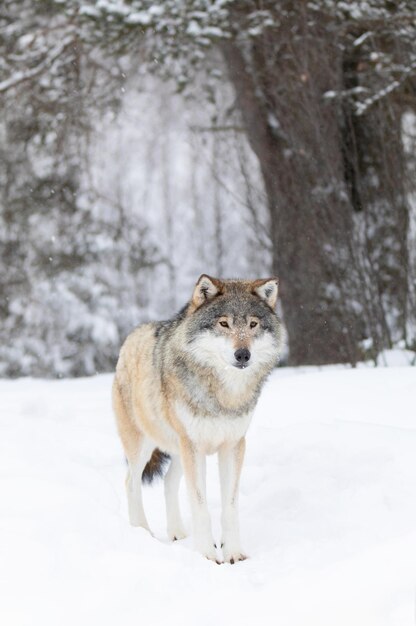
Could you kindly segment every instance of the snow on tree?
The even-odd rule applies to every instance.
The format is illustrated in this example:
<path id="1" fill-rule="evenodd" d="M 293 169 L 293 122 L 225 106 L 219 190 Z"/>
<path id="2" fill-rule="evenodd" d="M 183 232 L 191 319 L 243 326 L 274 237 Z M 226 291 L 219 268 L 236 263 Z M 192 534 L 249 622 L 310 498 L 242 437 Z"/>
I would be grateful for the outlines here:
<path id="1" fill-rule="evenodd" d="M 18 315 L 15 294 L 32 292 L 48 264 L 32 274 L 27 270 L 44 249 L 59 273 L 59 286 L 70 285 L 70 298 L 82 303 L 74 278 L 79 268 L 88 269 L 90 280 L 85 283 L 84 295 L 102 271 L 102 250 L 109 250 L 97 234 L 97 212 L 85 179 L 92 108 L 97 104 L 119 106 L 126 71 L 130 77 L 154 74 L 166 81 L 173 79 L 176 89 L 193 95 L 205 93 L 206 101 L 214 110 L 210 126 L 214 178 L 235 158 L 242 176 L 239 183 L 247 194 L 247 209 L 262 241 L 272 244 L 273 271 L 280 276 L 283 309 L 293 363 L 355 362 L 370 345 L 373 353 L 401 341 L 411 345 L 414 320 L 413 256 L 409 254 L 412 195 L 414 191 L 412 153 L 403 146 L 403 117 L 415 109 L 415 23 L 412 2 L 316 2 L 192 1 L 49 0 L 35 9 L 28 0 L 18 6 L 8 0 L 0 19 L 0 46 L 4 55 L 0 71 L 0 91 L 5 94 L 2 132 L 7 136 L 9 166 L 4 169 L 3 218 L 5 227 L 2 244 L 9 265 L 24 264 L 25 278 L 3 280 L 14 301 L 3 306 L 3 317 L 12 322 L 14 335 L 18 336 Z M 249 143 L 257 159 L 267 200 L 268 220 L 260 219 L 248 179 L 255 168 L 239 157 L 239 152 L 222 151 L 223 137 L 216 133 L 224 126 L 243 126 Z M 41 234 L 53 215 L 66 252 L 49 253 L 46 240 L 34 249 L 34 237 L 16 235 L 37 223 Z M 118 209 L 114 197 L 109 200 L 109 232 L 117 214 L 130 230 L 145 233 L 146 224 Z M 215 112 L 227 76 L 235 91 L 235 103 L 220 120 Z M 225 214 L 219 196 L 212 204 L 216 251 L 223 254 L 221 220 Z M 156 250 L 147 235 L 137 235 L 144 249 L 143 266 L 170 261 Z M 93 356 L 96 339 L 91 330 L 72 334 L 68 346 L 85 346 Z M 101 278 L 104 294 L 116 293 L 114 304 L 121 296 L 114 278 Z M 92 371 L 94 357 L 85 356 L 83 367 L 68 367 L 67 372 Z M 172 206 L 166 191 L 165 222 L 171 223 Z M 32 214 L 23 210 L 30 198 L 39 208 Z M 113 317 L 110 305 L 104 314 L 111 329 Z M 106 356 L 99 367 L 108 367 L 110 360 Z M 117 262 L 122 266 L 122 241 Z M 145 275 L 140 271 L 131 285 Z M 129 310 L 139 310 L 137 301 Z"/>
<path id="2" fill-rule="evenodd" d="M 2 58 L 0 89 L 4 91 L 1 107 L 2 155 L 0 213 L 0 249 L 3 262 L 0 277 L 2 296 L 0 342 L 1 374 L 76 375 L 111 369 L 121 339 L 137 321 L 138 308 L 141 304 L 143 276 L 137 271 L 160 263 L 160 254 L 149 238 L 145 226 L 128 212 L 118 219 L 107 219 L 103 206 L 100 211 L 84 184 L 91 104 L 97 104 L 97 93 L 106 102 L 111 95 L 105 87 L 106 76 L 112 72 L 99 59 L 85 56 L 75 28 L 59 13 L 51 14 L 52 3 L 45 3 L 41 12 L 28 1 L 19 6 L 10 1 L 1 13 L 0 46 Z M 101 83 L 101 88 L 92 94 L 88 87 L 93 81 Z M 129 294 L 124 300 L 123 316 L 118 315 L 121 294 Z"/>
<path id="3" fill-rule="evenodd" d="M 172 90 L 160 81 L 134 75 L 134 54 L 118 59 L 81 41 L 79 28 L 49 2 L 40 8 L 29 1 L 19 8 L 11 2 L 0 26 L 0 45 L 4 60 L 0 77 L 2 88 L 2 195 L 0 203 L 2 269 L 0 279 L 2 289 L 0 371 L 4 375 L 79 375 L 111 370 L 123 339 L 139 321 L 171 315 L 184 302 L 199 272 L 254 274 L 270 262 L 269 244 L 257 169 L 240 128 L 235 131 L 228 111 L 231 93 L 224 91 L 213 93 L 208 107 L 205 102 L 185 103 L 183 97 L 168 98 Z M 225 244 L 227 232 L 238 231 L 238 241 Z M 256 250 L 253 242 L 259 229 L 262 248 Z M 231 165 L 222 164 L 224 154 L 234 154 Z M 241 247 L 248 252 L 241 258 Z"/>
<path id="4" fill-rule="evenodd" d="M 377 351 L 400 340 L 409 341 L 407 332 L 413 294 L 409 282 L 407 236 L 409 217 L 409 179 L 403 151 L 401 120 L 406 109 L 414 107 L 416 48 L 414 7 L 412 2 L 338 2 L 327 0 L 305 2 L 203 1 L 178 2 L 69 0 L 63 4 L 70 17 L 78 23 L 83 39 L 121 56 L 126 50 L 136 50 L 143 70 L 174 78 L 179 89 L 191 86 L 202 69 L 209 84 L 226 68 L 251 147 L 258 158 L 267 195 L 274 255 L 274 270 L 281 278 L 281 293 L 292 363 L 356 361 L 361 355 L 360 343 L 363 339 Z"/>

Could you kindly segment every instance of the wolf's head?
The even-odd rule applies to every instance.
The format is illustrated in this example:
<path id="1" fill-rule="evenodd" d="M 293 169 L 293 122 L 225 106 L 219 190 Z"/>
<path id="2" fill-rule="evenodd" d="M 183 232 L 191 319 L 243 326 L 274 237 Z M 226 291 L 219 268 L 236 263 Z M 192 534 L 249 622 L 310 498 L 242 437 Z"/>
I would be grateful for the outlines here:
<path id="1" fill-rule="evenodd" d="M 242 371 L 269 370 L 276 364 L 281 346 L 281 325 L 274 311 L 278 292 L 278 282 L 276 278 L 261 279 L 252 281 L 240 280 L 221 280 L 204 274 L 199 279 L 194 289 L 193 295 L 187 309 L 188 347 L 196 361 L 201 364 L 222 371 L 232 368 Z"/>

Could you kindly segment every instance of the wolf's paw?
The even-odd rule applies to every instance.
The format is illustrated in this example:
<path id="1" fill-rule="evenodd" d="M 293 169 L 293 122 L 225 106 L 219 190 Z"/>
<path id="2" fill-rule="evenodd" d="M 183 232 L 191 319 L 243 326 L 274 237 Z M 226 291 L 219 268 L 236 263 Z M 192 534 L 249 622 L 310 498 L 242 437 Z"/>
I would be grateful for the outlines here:
<path id="1" fill-rule="evenodd" d="M 211 550 L 204 553 L 203 554 L 207 559 L 211 561 L 216 563 L 216 564 L 220 565 L 224 562 L 218 558 L 214 548 L 214 550 L 211 551 Z"/>
<path id="2" fill-rule="evenodd" d="M 212 542 L 201 545 L 200 543 L 195 545 L 196 550 L 206 558 L 209 560 L 221 565 L 222 562 L 220 558 L 218 558 L 216 550 L 213 542 Z"/>
<path id="3" fill-rule="evenodd" d="M 240 550 L 238 549 L 228 550 L 226 546 L 224 544 L 223 548 L 223 552 L 224 562 L 232 564 L 238 563 L 237 562 L 246 560 L 249 557 Z"/>
<path id="4" fill-rule="evenodd" d="M 182 526 L 178 526 L 174 527 L 168 528 L 167 532 L 168 536 L 171 541 L 175 541 L 183 539 L 187 537 L 187 534 L 185 530 Z"/>

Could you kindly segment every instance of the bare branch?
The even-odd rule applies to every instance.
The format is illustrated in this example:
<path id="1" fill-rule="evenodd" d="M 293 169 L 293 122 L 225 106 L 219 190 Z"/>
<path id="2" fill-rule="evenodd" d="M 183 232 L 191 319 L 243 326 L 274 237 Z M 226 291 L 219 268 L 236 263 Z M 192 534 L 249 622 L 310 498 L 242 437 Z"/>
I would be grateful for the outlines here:
<path id="1" fill-rule="evenodd" d="M 409 66 L 404 70 L 400 78 L 393 81 L 383 89 L 364 101 L 355 104 L 355 115 L 360 116 L 367 112 L 369 108 L 390 94 L 398 89 L 412 73 L 416 71 L 416 61 Z"/>

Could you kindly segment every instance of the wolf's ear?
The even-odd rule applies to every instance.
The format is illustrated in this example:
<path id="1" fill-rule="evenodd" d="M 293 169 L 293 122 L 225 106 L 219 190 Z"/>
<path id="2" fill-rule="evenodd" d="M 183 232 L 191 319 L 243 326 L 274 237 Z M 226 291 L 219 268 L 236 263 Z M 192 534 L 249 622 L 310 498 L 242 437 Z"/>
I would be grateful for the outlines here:
<path id="1" fill-rule="evenodd" d="M 260 279 L 253 282 L 253 292 L 263 299 L 273 310 L 276 304 L 278 293 L 278 278 L 271 278 L 269 279 Z"/>
<path id="2" fill-rule="evenodd" d="M 192 298 L 192 302 L 195 308 L 199 308 L 203 303 L 213 298 L 221 292 L 222 285 L 221 281 L 215 278 L 210 277 L 206 274 L 202 274 L 198 280 L 194 289 Z"/>

